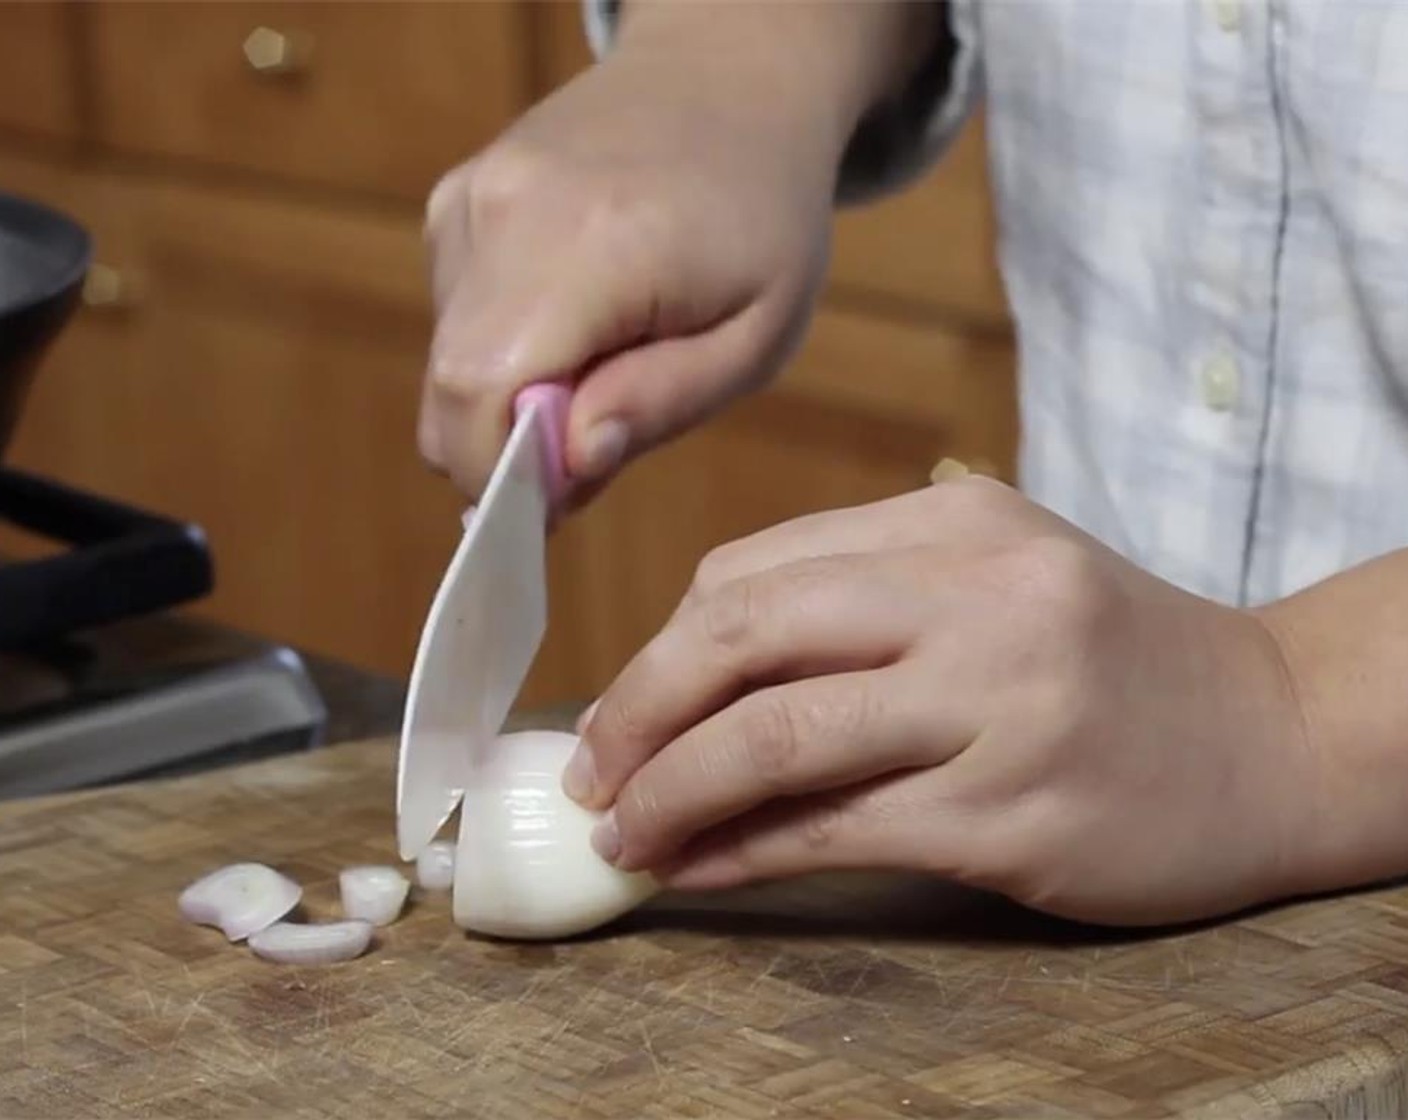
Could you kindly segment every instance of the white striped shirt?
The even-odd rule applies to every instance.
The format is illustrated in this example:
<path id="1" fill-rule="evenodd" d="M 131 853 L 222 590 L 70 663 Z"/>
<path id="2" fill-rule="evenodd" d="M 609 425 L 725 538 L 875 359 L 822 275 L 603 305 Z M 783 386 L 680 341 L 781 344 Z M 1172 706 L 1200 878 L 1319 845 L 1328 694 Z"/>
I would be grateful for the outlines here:
<path id="1" fill-rule="evenodd" d="M 869 171 L 871 192 L 896 189 L 933 165 L 976 105 L 984 106 L 999 223 L 999 259 L 1017 332 L 1022 423 L 1019 483 L 1027 494 L 1161 577 L 1207 597 L 1244 606 L 1276 599 L 1365 559 L 1408 545 L 1408 0 L 950 0 L 947 19 L 959 47 L 915 142 Z M 598 53 L 608 46 L 611 5 L 587 0 L 588 26 Z"/>

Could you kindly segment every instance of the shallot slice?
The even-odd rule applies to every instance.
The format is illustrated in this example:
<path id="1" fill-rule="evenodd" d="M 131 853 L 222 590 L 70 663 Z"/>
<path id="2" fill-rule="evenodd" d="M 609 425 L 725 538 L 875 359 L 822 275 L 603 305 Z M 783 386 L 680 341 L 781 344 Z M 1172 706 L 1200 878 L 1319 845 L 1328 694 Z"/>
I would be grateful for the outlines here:
<path id="1" fill-rule="evenodd" d="M 401 912 L 409 892 L 411 883 L 396 868 L 388 866 L 359 866 L 341 870 L 339 880 L 342 908 L 346 918 L 366 920 L 376 926 L 385 926 L 394 922 Z"/>
<path id="2" fill-rule="evenodd" d="M 281 963 L 313 966 L 349 960 L 361 955 L 370 946 L 373 930 L 371 922 L 359 919 L 322 923 L 303 924 L 286 922 L 278 922 L 250 936 L 249 947 L 257 956 Z"/>
<path id="3" fill-rule="evenodd" d="M 420 885 L 427 890 L 443 891 L 451 888 L 453 884 L 455 863 L 455 844 L 449 841 L 434 841 L 421 851 L 416 860 L 417 878 Z"/>
<path id="4" fill-rule="evenodd" d="M 212 872 L 191 884 L 181 894 L 178 903 L 181 914 L 192 923 L 219 927 L 231 942 L 240 941 L 280 920 L 296 907 L 301 900 L 302 888 L 291 879 L 270 867 L 257 863 L 236 863 Z"/>

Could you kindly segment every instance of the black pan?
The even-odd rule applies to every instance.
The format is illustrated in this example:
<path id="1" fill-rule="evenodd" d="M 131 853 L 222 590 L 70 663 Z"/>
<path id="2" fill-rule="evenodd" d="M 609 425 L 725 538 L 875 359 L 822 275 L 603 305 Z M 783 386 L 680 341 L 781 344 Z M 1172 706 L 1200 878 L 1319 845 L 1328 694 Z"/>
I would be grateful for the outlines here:
<path id="1" fill-rule="evenodd" d="M 0 192 L 0 455 L 4 450 L 18 417 L 38 361 L 71 314 L 91 260 L 92 245 L 88 232 L 71 218 L 40 203 Z"/>

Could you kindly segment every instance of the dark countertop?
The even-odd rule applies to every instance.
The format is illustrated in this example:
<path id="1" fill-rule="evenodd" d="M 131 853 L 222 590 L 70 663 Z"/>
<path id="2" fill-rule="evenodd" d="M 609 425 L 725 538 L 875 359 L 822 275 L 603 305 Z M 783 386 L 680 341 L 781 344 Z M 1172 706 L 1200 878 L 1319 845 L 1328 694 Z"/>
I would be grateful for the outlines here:
<path id="1" fill-rule="evenodd" d="M 224 746 L 176 757 L 152 767 L 137 760 L 145 756 L 134 752 L 131 768 L 102 778 L 103 782 L 176 775 L 226 767 L 266 757 L 363 739 L 399 736 L 407 690 L 407 680 L 226 626 L 187 612 L 171 611 L 124 620 L 28 651 L 0 653 L 0 745 L 9 730 L 23 735 L 50 720 L 63 720 L 67 714 L 102 708 L 110 702 L 202 676 L 209 670 L 230 665 L 280 661 L 296 673 L 299 662 L 327 712 L 323 722 L 263 734 L 253 739 L 234 737 Z M 528 726 L 569 728 L 583 704 L 569 704 L 513 714 L 506 725 L 509 731 Z M 42 749 L 68 750 L 53 744 L 68 742 L 58 725 Z M 120 734 L 107 740 L 106 750 L 124 750 Z"/>
<path id="2" fill-rule="evenodd" d="M 392 735 L 399 733 L 406 693 L 405 682 L 394 677 L 366 670 L 327 657 L 298 651 L 328 710 L 328 720 L 324 739 L 328 743 Z"/>

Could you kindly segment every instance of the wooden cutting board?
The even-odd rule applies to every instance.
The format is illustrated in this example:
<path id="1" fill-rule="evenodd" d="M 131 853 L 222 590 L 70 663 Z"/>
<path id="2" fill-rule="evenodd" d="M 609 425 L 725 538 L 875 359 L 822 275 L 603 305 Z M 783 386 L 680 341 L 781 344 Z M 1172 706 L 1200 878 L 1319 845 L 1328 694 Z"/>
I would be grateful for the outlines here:
<path id="1" fill-rule="evenodd" d="M 420 897 L 364 958 L 321 970 L 273 965 L 178 917 L 176 895 L 195 876 L 232 860 L 265 860 L 304 882 L 311 916 L 334 916 L 338 868 L 393 857 L 394 747 L 386 741 L 361 743 L 217 774 L 0 806 L 0 1117 L 6 1117 L 575 1117 L 1039 1117 L 1386 1116 L 1408 1114 L 1408 890 L 1387 890 L 1294 906 L 1191 932 L 1139 937 L 1099 933 L 1034 916 L 990 898 L 900 878 L 810 880 L 717 898 L 666 900 L 612 930 L 570 944 L 513 946 L 468 939 L 451 924 L 447 896 Z"/>

